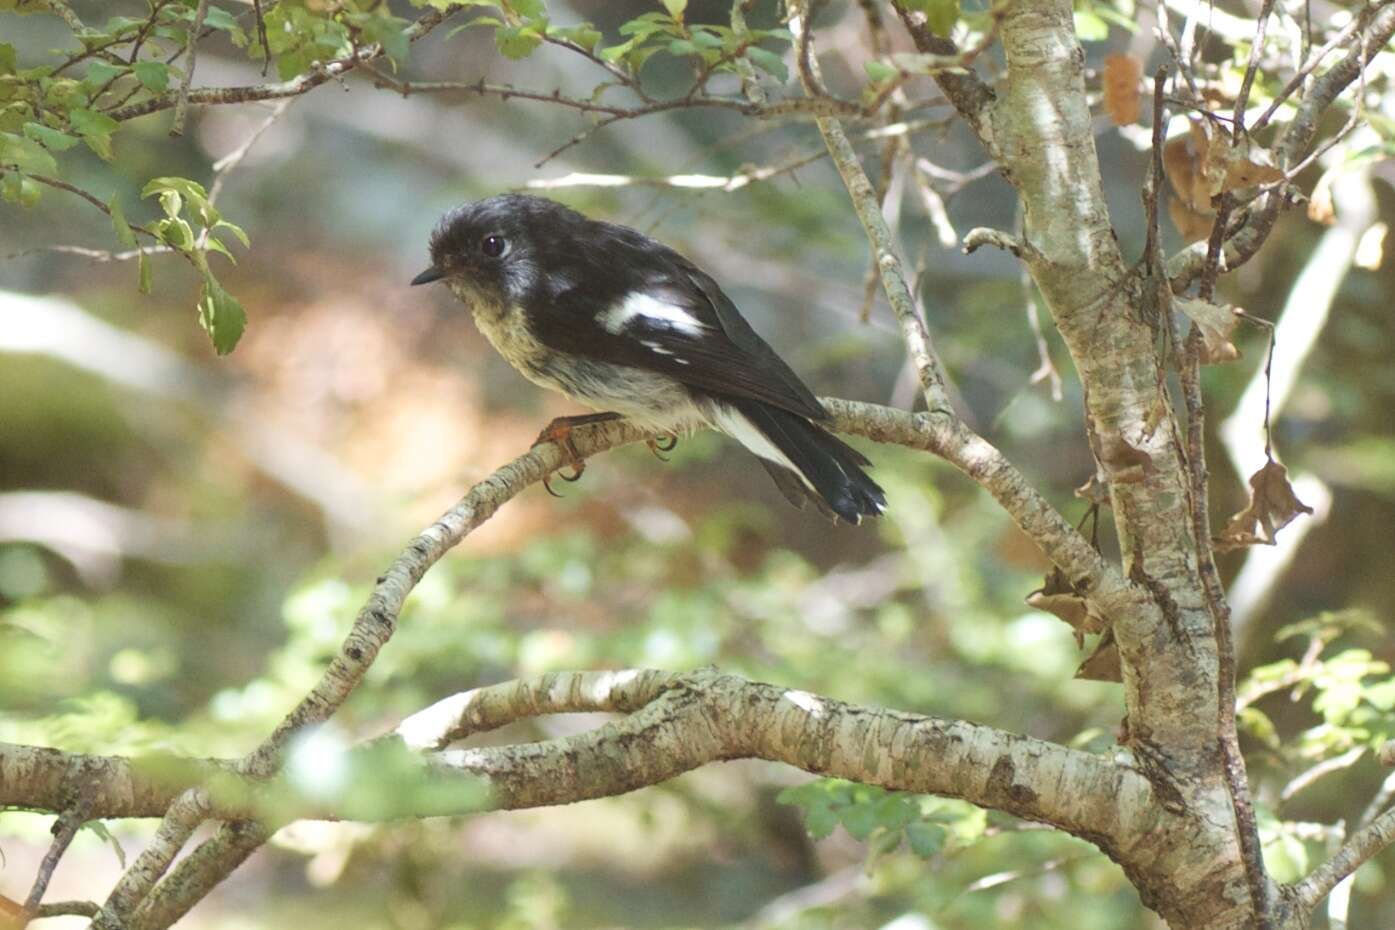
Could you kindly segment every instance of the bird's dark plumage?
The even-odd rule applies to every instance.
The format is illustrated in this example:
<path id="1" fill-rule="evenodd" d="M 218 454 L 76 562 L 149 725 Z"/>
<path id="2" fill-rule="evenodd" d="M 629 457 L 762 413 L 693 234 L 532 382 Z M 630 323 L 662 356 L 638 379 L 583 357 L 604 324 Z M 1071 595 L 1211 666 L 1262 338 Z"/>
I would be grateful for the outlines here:
<path id="1" fill-rule="evenodd" d="M 630 228 L 593 220 L 547 199 L 510 193 L 463 206 L 445 215 L 431 239 L 432 266 L 411 283 L 444 280 L 471 309 L 481 330 L 506 359 L 527 378 L 599 409 L 616 411 L 645 425 L 678 433 L 704 423 L 732 436 L 760 457 L 785 496 L 798 505 L 812 498 L 823 512 L 853 522 L 885 510 L 885 494 L 862 470 L 870 462 L 815 422 L 829 418 L 820 402 L 742 317 L 714 280 L 677 252 Z"/>

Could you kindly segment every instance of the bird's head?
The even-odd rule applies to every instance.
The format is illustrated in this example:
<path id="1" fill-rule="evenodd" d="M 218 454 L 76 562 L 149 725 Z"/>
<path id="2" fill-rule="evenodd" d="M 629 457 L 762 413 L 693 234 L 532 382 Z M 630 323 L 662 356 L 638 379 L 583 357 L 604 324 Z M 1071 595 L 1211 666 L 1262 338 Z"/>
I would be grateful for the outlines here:
<path id="1" fill-rule="evenodd" d="M 446 214 L 433 232 L 430 244 L 431 266 L 411 281 L 412 286 L 443 280 L 459 298 L 472 305 L 506 306 L 520 304 L 540 283 L 539 246 L 559 227 L 585 218 L 551 200 L 518 194 L 505 194 L 463 205 Z"/>

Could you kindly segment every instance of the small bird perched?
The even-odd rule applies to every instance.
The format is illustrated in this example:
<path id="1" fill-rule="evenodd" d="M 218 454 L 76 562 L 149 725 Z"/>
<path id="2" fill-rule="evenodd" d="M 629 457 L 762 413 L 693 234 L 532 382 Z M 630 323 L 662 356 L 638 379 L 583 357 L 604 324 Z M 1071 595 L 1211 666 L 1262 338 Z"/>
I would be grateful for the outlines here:
<path id="1" fill-rule="evenodd" d="M 571 426 L 624 416 L 638 425 L 674 435 L 705 425 L 731 436 L 756 455 L 787 499 L 801 509 L 809 499 L 826 515 L 855 523 L 885 511 L 885 493 L 862 469 L 872 463 L 818 424 L 830 415 L 806 386 L 752 329 L 712 278 L 669 247 L 631 228 L 590 219 L 551 200 L 509 193 L 462 206 L 445 215 L 430 238 L 431 266 L 411 281 L 412 286 L 443 280 L 473 314 L 476 324 L 502 356 L 529 380 L 606 413 L 555 420 L 538 439 L 567 446 Z"/>

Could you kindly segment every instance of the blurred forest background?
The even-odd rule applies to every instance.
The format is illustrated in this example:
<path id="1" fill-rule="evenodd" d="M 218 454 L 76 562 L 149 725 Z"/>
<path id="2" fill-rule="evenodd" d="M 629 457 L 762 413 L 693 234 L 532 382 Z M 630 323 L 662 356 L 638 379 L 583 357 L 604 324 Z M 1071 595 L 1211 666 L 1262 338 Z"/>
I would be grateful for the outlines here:
<path id="1" fill-rule="evenodd" d="M 436 218 L 455 203 L 575 173 L 728 175 L 809 158 L 806 164 L 729 192 L 644 185 L 558 187 L 549 196 L 661 237 L 713 273 L 754 324 L 818 393 L 908 406 L 913 397 L 902 345 L 880 298 L 861 320 L 868 246 L 812 125 L 795 121 L 753 124 L 730 112 L 681 110 L 611 126 L 547 159 L 587 121 L 541 102 L 391 93 L 358 73 L 290 102 L 225 178 L 218 207 L 252 237 L 217 274 L 248 310 L 248 331 L 234 353 L 217 358 L 192 317 L 198 276 L 175 256 L 153 257 L 154 294 L 138 294 L 134 262 L 98 261 L 48 245 L 112 248 L 110 221 L 79 198 L 51 189 L 33 207 L 0 206 L 0 740 L 81 750 L 236 755 L 253 746 L 318 676 L 376 575 L 407 539 L 491 470 L 525 450 L 543 423 L 578 409 L 527 384 L 494 353 L 445 289 L 410 289 Z M 665 465 L 638 447 L 597 459 L 559 501 L 531 489 L 428 574 L 405 609 L 400 631 L 334 724 L 349 739 L 385 731 L 408 713 L 458 690 L 555 669 L 708 665 L 842 699 L 975 720 L 1076 745 L 1109 746 L 1121 711 L 1118 685 L 1073 678 L 1082 657 L 1067 625 L 1023 605 L 1047 566 L 984 493 L 929 456 L 862 443 L 891 502 L 885 520 L 838 529 L 788 507 L 736 444 L 707 433 L 682 442 Z M 1114 928 L 1158 926 L 1117 868 L 1088 844 L 953 802 L 917 798 L 915 844 L 856 813 L 886 802 L 875 790 L 814 783 L 804 807 L 840 815 L 815 840 L 787 790 L 810 778 L 771 764 L 718 765 L 630 796 L 554 809 L 377 826 L 307 823 L 288 828 L 187 918 L 187 927 L 423 928 Z M 1317 515 L 1307 519 L 1297 557 L 1238 604 L 1243 694 L 1291 673 L 1314 641 L 1323 652 L 1294 688 L 1276 688 L 1250 705 L 1247 751 L 1274 877 L 1293 878 L 1332 838 L 1324 824 L 1356 816 L 1384 777 L 1363 747 L 1391 735 L 1395 504 L 1395 267 L 1368 228 L 1395 220 L 1395 168 L 1377 139 L 1375 153 L 1332 174 L 1337 227 L 1289 214 L 1259 257 L 1221 282 L 1224 299 L 1276 321 L 1308 269 L 1339 289 L 1275 425 L 1277 446 Z M 927 217 L 918 181 L 901 176 L 889 200 L 926 314 L 966 416 L 1073 517 L 1086 513 L 1071 491 L 1092 474 L 1077 383 L 1045 313 L 1035 335 L 1019 264 L 1000 253 L 967 255 Z M 269 103 L 194 110 L 183 138 L 168 137 L 168 114 L 129 123 L 109 164 L 80 146 L 61 155 L 73 184 L 124 201 L 133 222 L 155 212 L 139 191 L 155 175 L 212 180 L 216 166 L 279 107 Z M 1015 227 L 1014 197 L 946 106 L 906 114 L 952 230 Z M 561 87 L 595 84 L 582 59 L 545 51 L 517 64 L 500 57 L 487 30 L 441 30 L 414 47 L 407 74 Z M 1207 369 L 1215 519 L 1243 508 L 1246 496 L 1218 433 L 1265 359 L 1265 332 L 1241 329 L 1241 361 Z M 136 821 L 82 834 L 55 877 L 51 898 L 100 896 L 154 826 Z M 1113 220 L 1129 256 L 1144 244 L 1140 191 L 1149 158 L 1139 139 L 1100 118 L 1098 140 Z M 47 842 L 50 817 L 0 812 L 0 891 L 21 900 Z M 1093 68 L 1110 52 L 1156 53 L 1132 6 L 1082 5 L 1078 16 Z M 833 3 L 819 21 L 831 81 L 855 83 L 865 23 L 855 3 Z M 33 62 L 71 39 L 58 17 L 8 15 L 0 3 L 0 36 Z M 1359 872 L 1352 927 L 1395 926 L 1389 855 Z M 555 21 L 590 20 L 608 34 L 649 4 L 553 0 Z M 201 84 L 255 83 L 256 69 L 214 41 L 198 57 Z M 1350 274 L 1309 265 L 1321 241 L 1344 228 L 1366 247 Z M 489 737 L 511 743 L 595 724 L 553 717 Z M 724 21 L 730 4 L 693 0 L 689 19 Z M 77 3 L 72 8 L 97 22 L 124 4 Z M 1331 773 L 1293 787 L 1293 778 L 1332 758 Z M 1310 191 L 1342 151 L 1302 179 Z M 774 5 L 759 3 L 751 17 L 775 25 Z M 659 82 L 673 63 L 657 56 L 647 67 Z M 1221 557 L 1229 581 L 1246 555 Z M 1287 314 L 1308 314 L 1301 290 Z"/>

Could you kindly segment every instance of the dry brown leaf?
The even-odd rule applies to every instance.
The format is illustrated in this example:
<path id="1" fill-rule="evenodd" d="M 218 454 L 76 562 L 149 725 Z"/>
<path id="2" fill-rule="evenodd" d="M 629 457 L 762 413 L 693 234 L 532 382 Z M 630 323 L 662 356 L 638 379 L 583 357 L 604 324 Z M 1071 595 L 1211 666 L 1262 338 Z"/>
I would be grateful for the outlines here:
<path id="1" fill-rule="evenodd" d="M 1108 486 L 1097 470 L 1082 486 L 1075 489 L 1074 495 L 1098 506 L 1108 506 L 1111 502 Z"/>
<path id="2" fill-rule="evenodd" d="M 1074 676 L 1079 679 L 1112 682 L 1122 682 L 1122 667 L 1118 648 L 1111 630 L 1106 630 L 1093 651 L 1080 665 Z"/>
<path id="3" fill-rule="evenodd" d="M 1206 240 L 1209 236 L 1213 223 L 1214 211 L 1207 213 L 1194 211 L 1182 200 L 1177 197 L 1168 197 L 1168 214 L 1174 226 L 1186 244 Z"/>
<path id="4" fill-rule="evenodd" d="M 1320 177 L 1312 192 L 1307 205 L 1307 214 L 1310 220 L 1325 225 L 1333 225 L 1335 221 L 1335 208 L 1331 188 L 1332 173 L 1329 171 Z"/>
<path id="5" fill-rule="evenodd" d="M 1271 154 L 1266 150 L 1256 145 L 1247 137 L 1242 142 L 1227 147 L 1225 151 L 1226 167 L 1223 190 L 1229 191 L 1257 185 L 1274 183 L 1285 179 L 1285 173 L 1275 165 Z M 1213 145 L 1212 152 L 1217 150 Z"/>
<path id="6" fill-rule="evenodd" d="M 1165 143 L 1163 153 L 1164 169 L 1170 184 L 1183 205 L 1195 213 L 1214 213 L 1204 173 L 1204 166 L 1209 148 L 1209 140 L 1205 132 L 1195 123 L 1191 123 L 1192 129 L 1188 134 L 1176 136 Z"/>
<path id="7" fill-rule="evenodd" d="M 1206 364 L 1212 364 L 1236 360 L 1241 356 L 1238 348 L 1230 341 L 1230 337 L 1244 311 L 1228 305 L 1221 305 L 1200 299 L 1174 298 L 1174 305 L 1196 324 L 1202 335 L 1203 344 L 1201 361 Z"/>
<path id="8" fill-rule="evenodd" d="M 1275 165 L 1269 152 L 1257 146 L 1247 137 L 1237 141 L 1223 128 L 1208 119 L 1189 121 L 1189 131 L 1168 141 L 1164 147 L 1163 160 L 1170 184 L 1185 206 L 1197 214 L 1215 213 L 1211 200 L 1222 193 L 1283 180 L 1286 175 Z"/>
<path id="9" fill-rule="evenodd" d="M 1200 209 L 1201 203 L 1210 206 L 1213 198 L 1224 190 L 1229 137 L 1224 131 L 1214 126 L 1210 120 L 1189 120 L 1189 136 L 1193 150 L 1196 151 L 1199 164 L 1190 203 L 1193 209 Z"/>
<path id="10" fill-rule="evenodd" d="M 1112 54 L 1105 57 L 1102 75 L 1103 107 L 1115 125 L 1123 126 L 1138 122 L 1141 114 L 1140 86 L 1143 70 L 1142 60 L 1132 54 Z"/>
<path id="11" fill-rule="evenodd" d="M 1098 460 L 1105 466 L 1109 480 L 1114 483 L 1135 483 L 1141 481 L 1156 469 L 1149 454 L 1130 443 L 1116 431 L 1099 437 L 1096 450 Z"/>
<path id="12" fill-rule="evenodd" d="M 1035 609 L 1051 613 L 1072 627 L 1078 648 L 1083 647 L 1085 635 L 1103 632 L 1107 626 L 1105 619 L 1097 613 L 1087 599 L 1079 593 L 1059 568 L 1054 568 L 1045 576 L 1043 587 L 1027 596 L 1026 603 Z"/>
<path id="13" fill-rule="evenodd" d="M 1233 516 L 1215 543 L 1217 551 L 1227 551 L 1237 548 L 1256 545 L 1274 545 L 1277 532 L 1301 514 L 1312 514 L 1314 510 L 1300 502 L 1287 478 L 1286 468 L 1270 458 L 1264 466 L 1250 477 L 1251 498 L 1248 506 Z"/>

